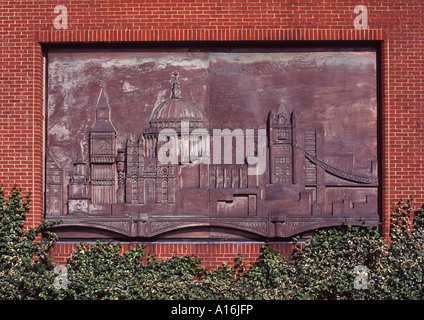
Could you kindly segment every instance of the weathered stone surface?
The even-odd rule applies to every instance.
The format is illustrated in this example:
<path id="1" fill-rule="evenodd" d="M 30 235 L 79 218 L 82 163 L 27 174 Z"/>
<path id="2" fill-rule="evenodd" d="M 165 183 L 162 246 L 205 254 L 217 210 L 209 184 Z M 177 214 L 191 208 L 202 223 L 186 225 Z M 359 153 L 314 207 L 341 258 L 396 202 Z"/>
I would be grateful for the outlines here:
<path id="1" fill-rule="evenodd" d="M 283 238 L 318 228 L 346 223 L 372 225 L 378 223 L 378 174 L 376 56 L 375 50 L 327 50 L 261 52 L 253 50 L 197 52 L 89 52 L 49 52 L 46 178 L 46 218 L 59 216 L 64 222 L 56 228 L 59 235 L 65 237 L 204 238 Z"/>

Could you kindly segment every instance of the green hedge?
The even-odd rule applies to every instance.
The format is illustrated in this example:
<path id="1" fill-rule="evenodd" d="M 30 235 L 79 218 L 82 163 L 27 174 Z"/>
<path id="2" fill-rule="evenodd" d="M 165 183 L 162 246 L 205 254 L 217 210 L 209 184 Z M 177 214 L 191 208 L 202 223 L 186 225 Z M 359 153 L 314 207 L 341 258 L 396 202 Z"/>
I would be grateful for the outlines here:
<path id="1" fill-rule="evenodd" d="M 154 256 L 146 256 L 143 244 L 121 254 L 121 244 L 113 242 L 81 243 L 72 254 L 65 267 L 59 270 L 48 256 L 49 249 L 55 244 L 56 235 L 46 230 L 55 222 L 43 222 L 40 226 L 24 231 L 25 217 L 29 210 L 29 194 L 24 201 L 20 191 L 15 186 L 6 202 L 2 187 L 0 193 L 0 299 L 71 299 L 76 300 L 111 299 L 180 299 L 283 299 L 287 300 L 350 299 L 423 299 L 424 209 L 413 209 L 412 199 L 401 201 L 392 209 L 391 222 L 390 246 L 382 237 L 379 228 L 345 226 L 320 230 L 300 248 L 294 250 L 292 259 L 288 260 L 269 245 L 264 246 L 258 259 L 248 267 L 244 262 L 242 255 L 216 269 L 206 271 L 196 256 L 174 256 L 169 259 L 160 259 Z M 44 241 L 35 241 L 42 232 Z"/>

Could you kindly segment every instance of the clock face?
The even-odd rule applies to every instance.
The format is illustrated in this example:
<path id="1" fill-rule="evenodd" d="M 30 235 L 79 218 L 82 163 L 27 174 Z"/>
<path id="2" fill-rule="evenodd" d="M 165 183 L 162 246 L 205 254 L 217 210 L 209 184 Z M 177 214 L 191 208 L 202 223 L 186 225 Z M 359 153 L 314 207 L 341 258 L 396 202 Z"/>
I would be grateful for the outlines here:
<path id="1" fill-rule="evenodd" d="M 110 141 L 106 140 L 95 140 L 93 141 L 94 153 L 97 154 L 110 154 L 112 150 L 111 149 L 111 145 Z"/>

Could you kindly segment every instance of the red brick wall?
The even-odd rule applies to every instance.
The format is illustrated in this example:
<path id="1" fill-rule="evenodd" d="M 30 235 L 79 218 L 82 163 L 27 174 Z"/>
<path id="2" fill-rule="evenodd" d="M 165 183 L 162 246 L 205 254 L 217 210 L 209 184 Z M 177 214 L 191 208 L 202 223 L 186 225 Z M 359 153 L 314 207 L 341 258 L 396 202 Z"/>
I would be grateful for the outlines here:
<path id="1" fill-rule="evenodd" d="M 35 226 L 42 220 L 43 204 L 43 138 L 44 134 L 43 83 L 43 65 L 42 44 L 58 42 L 108 42 L 190 40 L 196 41 L 263 40 L 312 40 L 381 40 L 382 55 L 381 152 L 380 164 L 382 172 L 381 212 L 386 237 L 388 230 L 387 218 L 391 205 L 400 199 L 412 195 L 418 204 L 424 203 L 423 104 L 424 99 L 423 88 L 424 34 L 420 28 L 423 24 L 424 3 L 418 0 L 353 1 L 269 0 L 89 0 L 58 1 L 42 0 L 1 0 L 0 8 L 0 182 L 8 191 L 14 183 L 23 188 L 23 193 L 32 192 L 32 209 L 27 221 L 27 226 Z M 353 23 L 356 16 L 353 9 L 358 5 L 364 5 L 368 10 L 368 30 L 355 30 Z M 68 30 L 56 30 L 52 21 L 59 14 L 53 12 L 57 4 L 66 6 L 68 13 Z M 219 260 L 224 256 L 215 244 L 210 244 L 209 252 L 203 253 L 205 258 Z M 69 247 L 58 244 L 55 256 L 69 254 Z M 250 254 L 257 251 L 257 247 L 244 245 L 239 248 Z M 228 244 L 223 254 L 233 254 L 235 249 Z M 152 245 L 152 251 L 158 251 L 162 246 Z M 196 251 L 200 246 L 188 246 Z"/>

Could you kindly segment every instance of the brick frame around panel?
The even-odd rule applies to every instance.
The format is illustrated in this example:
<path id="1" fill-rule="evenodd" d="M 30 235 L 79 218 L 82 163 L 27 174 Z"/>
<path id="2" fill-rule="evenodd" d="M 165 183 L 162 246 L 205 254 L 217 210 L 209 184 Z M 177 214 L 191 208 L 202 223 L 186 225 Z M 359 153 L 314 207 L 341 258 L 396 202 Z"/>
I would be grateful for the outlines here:
<path id="1" fill-rule="evenodd" d="M 380 41 L 380 72 L 379 82 L 380 111 L 379 146 L 380 162 L 380 211 L 382 215 L 383 237 L 388 238 L 389 231 L 390 187 L 388 153 L 389 137 L 388 130 L 390 126 L 389 119 L 389 69 L 388 44 L 385 31 L 381 29 L 352 30 L 342 29 L 226 29 L 221 30 L 217 29 L 189 30 L 184 29 L 144 30 L 128 30 L 56 30 L 40 31 L 35 35 L 38 49 L 38 56 L 42 56 L 41 46 L 55 44 L 96 44 L 150 42 L 177 41 L 216 41 L 222 43 L 229 41 L 308 41 L 312 42 L 331 41 L 347 42 L 358 41 Z M 189 254 L 197 254 L 208 267 L 220 266 L 222 262 L 231 260 L 239 253 L 246 255 L 249 261 L 253 261 L 259 254 L 260 249 L 257 244 L 246 246 L 222 243 L 212 243 L 184 244 L 182 250 L 177 243 L 150 243 L 147 248 L 147 252 L 163 257 L 168 257 L 170 253 Z M 56 261 L 65 263 L 66 259 L 75 248 L 75 243 L 60 243 L 56 244 L 51 254 Z M 279 243 L 275 246 L 284 254 L 288 256 L 291 251 L 292 243 Z M 42 210 L 36 210 L 34 213 L 35 217 L 43 217 Z M 36 154 L 43 154 L 44 146 L 42 149 L 36 148 Z M 37 86 L 38 92 L 43 92 L 42 86 Z M 38 106 L 42 109 L 43 102 L 39 101 Z M 42 190 L 36 193 L 42 196 Z M 38 167 L 42 167 L 42 163 L 38 163 Z M 45 141 L 38 136 L 38 140 Z M 126 249 L 131 245 L 124 245 Z"/>

